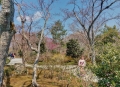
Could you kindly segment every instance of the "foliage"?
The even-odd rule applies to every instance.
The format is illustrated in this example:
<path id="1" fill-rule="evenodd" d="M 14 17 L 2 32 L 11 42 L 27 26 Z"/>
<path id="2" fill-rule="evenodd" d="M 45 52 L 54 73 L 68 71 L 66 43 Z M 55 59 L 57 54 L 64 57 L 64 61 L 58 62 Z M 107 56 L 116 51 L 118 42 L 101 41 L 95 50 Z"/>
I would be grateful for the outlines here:
<path id="1" fill-rule="evenodd" d="M 96 37 L 97 41 L 98 41 L 97 44 L 98 45 L 103 45 L 109 43 L 115 43 L 116 39 L 119 38 L 118 33 L 118 29 L 117 31 L 116 26 L 110 27 L 106 25 L 105 25 L 104 29 L 101 34 Z"/>
<path id="2" fill-rule="evenodd" d="M 99 78 L 100 78 L 98 83 L 99 85 L 99 87 L 119 87 L 120 85 L 120 81 L 119 83 L 120 77 L 120 65 L 119 67 L 120 59 L 120 52 L 119 47 L 120 49 L 119 42 L 119 38 L 118 31 L 116 27 L 116 26 L 111 27 L 107 26 L 106 25 L 102 33 L 96 37 L 97 41 L 95 45 L 96 45 L 96 53 L 97 51 L 96 57 L 98 61 L 97 62 L 97 68 L 96 66 L 93 70 Z"/>
<path id="3" fill-rule="evenodd" d="M 119 43 L 118 40 L 119 42 L 119 37 L 117 28 L 115 27 L 117 26 L 110 27 L 106 25 L 105 24 L 104 30 L 100 33 L 102 34 L 100 34 L 96 37 L 96 41 L 97 41 L 95 45 L 96 49 L 97 54 L 96 54 L 96 61 L 97 61 L 101 62 L 98 54 L 97 56 L 98 53 L 99 54 L 103 53 L 104 48 L 105 50 L 104 45 L 105 45 L 109 43 L 114 44 Z"/>
<path id="4" fill-rule="evenodd" d="M 63 39 L 66 34 L 66 30 L 65 30 L 63 25 L 62 24 L 60 20 L 58 20 L 58 22 L 57 20 L 53 26 L 52 25 L 51 32 L 52 36 L 55 43 L 58 43 L 62 45 L 63 43 L 62 39 L 63 41 Z"/>
<path id="5" fill-rule="evenodd" d="M 81 49 L 79 44 L 77 40 L 72 39 L 71 38 L 67 44 L 67 48 L 66 53 L 67 56 L 70 56 L 74 58 L 77 58 L 82 54 L 83 50 L 84 49 Z"/>
<path id="6" fill-rule="evenodd" d="M 118 35 L 118 32 L 116 28 L 116 26 L 110 27 L 106 26 L 105 28 L 106 28 L 103 33 L 104 34 L 104 38 L 103 38 L 102 42 L 104 42 L 104 44 L 108 43 L 109 42 L 114 43 L 115 41 L 115 37 L 119 36 Z"/>
<path id="7" fill-rule="evenodd" d="M 120 64 L 119 66 L 120 62 L 120 49 L 119 51 L 118 46 L 115 46 L 115 45 L 111 43 L 108 43 L 104 45 L 104 50 L 102 50 L 102 52 L 98 55 L 101 61 L 102 62 L 98 63 L 98 66 L 94 69 L 93 70 L 99 78 L 100 78 L 98 83 L 99 85 L 99 87 L 120 87 Z"/>

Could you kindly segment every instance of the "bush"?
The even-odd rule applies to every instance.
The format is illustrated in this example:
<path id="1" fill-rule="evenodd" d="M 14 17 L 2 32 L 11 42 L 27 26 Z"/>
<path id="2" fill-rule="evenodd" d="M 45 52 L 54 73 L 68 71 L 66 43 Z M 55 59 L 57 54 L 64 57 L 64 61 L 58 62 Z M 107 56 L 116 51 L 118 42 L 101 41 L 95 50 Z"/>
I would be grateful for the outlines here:
<path id="1" fill-rule="evenodd" d="M 108 45 L 107 43 L 104 47 L 104 51 L 103 49 L 102 53 L 100 53 L 99 57 L 101 61 L 102 62 L 98 63 L 98 66 L 93 68 L 94 73 L 96 73 L 96 75 L 100 78 L 98 83 L 99 85 L 99 87 L 120 87 L 120 64 L 119 66 L 120 62 L 120 50 L 116 48 L 118 48 L 118 46 L 115 46 L 110 43 Z"/>
<path id="2" fill-rule="evenodd" d="M 66 55 L 69 56 L 74 57 L 72 58 L 77 58 L 82 55 L 83 49 L 81 49 L 77 40 L 72 39 L 71 38 L 67 44 L 67 46 Z"/>

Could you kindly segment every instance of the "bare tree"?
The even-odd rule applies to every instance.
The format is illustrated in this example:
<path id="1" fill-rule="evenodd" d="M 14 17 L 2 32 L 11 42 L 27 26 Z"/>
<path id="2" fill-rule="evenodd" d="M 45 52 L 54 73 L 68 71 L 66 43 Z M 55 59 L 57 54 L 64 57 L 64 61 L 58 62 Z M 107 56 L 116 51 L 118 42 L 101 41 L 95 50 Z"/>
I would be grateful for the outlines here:
<path id="1" fill-rule="evenodd" d="M 20 17 L 21 21 L 22 35 L 25 40 L 26 40 L 28 45 L 31 49 L 31 50 L 36 52 L 37 54 L 36 53 L 36 58 L 33 65 L 33 73 L 32 82 L 32 86 L 37 87 L 39 86 L 36 81 L 37 73 L 37 66 L 38 60 L 41 54 L 40 51 L 41 48 L 40 45 L 42 41 L 44 33 L 44 31 L 46 28 L 48 20 L 50 17 L 50 10 L 51 6 L 55 0 L 50 0 L 47 2 L 49 3 L 45 2 L 45 0 L 38 0 L 39 6 L 39 7 L 32 5 L 32 8 L 36 9 L 41 11 L 42 13 L 43 24 L 42 27 L 39 26 L 41 32 L 41 36 L 39 38 L 38 45 L 37 49 L 36 47 L 33 47 L 33 46 L 30 42 L 29 38 L 25 35 L 24 29 L 25 29 L 26 18 L 24 12 L 25 11 L 22 11 L 24 15 L 21 15 L 20 10 L 21 12 L 22 8 L 20 4 L 17 4 L 18 8 L 18 13 Z M 31 28 L 29 29 L 33 28 L 31 26 L 32 24 L 31 23 L 34 21 L 31 21 L 30 25 L 29 27 Z"/>
<path id="2" fill-rule="evenodd" d="M 14 2 L 13 1 L 15 0 L 2 0 L 1 3 L 2 8 L 1 6 L 0 17 L 0 87 L 2 86 L 3 74 L 3 70 L 5 63 L 9 48 L 10 43 L 13 35 L 14 35 L 15 31 L 13 20 L 14 14 Z"/>
<path id="3" fill-rule="evenodd" d="M 86 0 L 88 1 L 84 0 L 70 0 L 72 1 L 68 3 L 72 5 L 73 5 L 73 8 L 72 12 L 67 9 L 68 10 L 64 10 L 65 15 L 66 13 L 66 18 L 73 17 L 75 18 L 74 22 L 79 24 L 80 25 L 78 29 L 81 30 L 81 28 L 84 32 L 88 41 L 89 45 L 90 52 L 92 57 L 91 58 L 93 64 L 95 64 L 96 63 L 95 58 L 95 51 L 94 47 L 95 43 L 95 35 L 98 30 L 98 28 L 99 30 L 101 26 L 106 22 L 113 19 L 118 18 L 118 16 L 114 16 L 114 18 L 111 14 L 110 16 L 109 10 L 114 7 L 113 6 L 113 5 L 118 2 L 120 1 L 118 0 Z"/>

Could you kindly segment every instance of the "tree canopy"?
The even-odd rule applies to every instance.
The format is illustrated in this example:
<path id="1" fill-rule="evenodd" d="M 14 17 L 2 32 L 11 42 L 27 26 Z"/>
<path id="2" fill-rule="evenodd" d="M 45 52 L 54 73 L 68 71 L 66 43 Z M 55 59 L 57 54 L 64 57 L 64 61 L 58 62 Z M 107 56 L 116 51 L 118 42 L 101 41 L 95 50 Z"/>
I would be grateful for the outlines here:
<path id="1" fill-rule="evenodd" d="M 96 54 L 98 62 L 97 60 L 97 67 L 94 67 L 93 71 L 100 79 L 98 83 L 99 85 L 99 87 L 111 87 L 109 86 L 115 87 L 119 87 L 120 85 L 120 81 L 119 83 L 120 77 L 119 79 L 120 75 L 119 71 L 120 67 L 119 65 L 120 61 L 120 47 L 119 43 L 120 43 L 119 37 L 119 33 L 117 28 L 116 27 L 116 26 L 111 27 L 107 26 L 105 26 L 103 31 L 101 32 L 102 33 L 95 38 L 99 41 L 96 44 L 96 50 L 97 54 Z"/>
<path id="2" fill-rule="evenodd" d="M 64 26 L 63 26 L 61 21 L 59 19 L 58 22 L 57 20 L 53 26 L 52 25 L 51 31 L 52 37 L 55 43 L 63 44 L 62 43 L 62 41 L 63 39 L 66 34 L 66 30 L 64 28 Z"/>
<path id="3" fill-rule="evenodd" d="M 101 45 L 99 44 L 103 45 L 109 43 L 115 43 L 118 38 L 119 40 L 119 33 L 117 28 L 115 27 L 117 26 L 110 27 L 106 25 L 105 26 L 103 30 L 96 38 L 97 42 L 96 45 Z"/>

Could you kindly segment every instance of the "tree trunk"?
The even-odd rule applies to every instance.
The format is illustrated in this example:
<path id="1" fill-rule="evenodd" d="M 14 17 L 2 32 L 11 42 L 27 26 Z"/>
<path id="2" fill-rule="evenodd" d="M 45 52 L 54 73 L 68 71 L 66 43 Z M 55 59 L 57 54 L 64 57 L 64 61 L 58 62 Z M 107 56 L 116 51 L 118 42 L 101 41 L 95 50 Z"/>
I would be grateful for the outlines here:
<path id="1" fill-rule="evenodd" d="M 36 59 L 33 66 L 33 73 L 32 84 L 34 87 L 38 87 L 39 85 L 39 83 L 38 85 L 36 80 L 37 76 L 37 65 L 39 57 L 39 53 L 37 53 Z"/>
<path id="2" fill-rule="evenodd" d="M 41 35 L 39 41 L 37 54 L 33 67 L 33 73 L 32 84 L 34 87 L 38 87 L 40 85 L 38 84 L 37 83 L 36 79 L 37 75 L 37 66 L 38 60 L 40 56 L 40 49 L 41 49 L 40 45 L 42 41 L 43 37 L 44 30 L 46 25 L 46 23 L 45 21 L 44 28 L 42 30 Z"/>
<path id="3" fill-rule="evenodd" d="M 11 29 L 12 25 L 11 27 L 10 22 L 13 23 L 14 11 L 14 5 L 13 0 L 0 0 L 2 1 L 1 4 L 2 5 L 0 13 L 0 87 L 2 86 L 3 74 L 3 70 L 5 69 L 3 69 L 5 64 L 6 58 L 8 53 L 9 47 L 12 37 L 14 34 L 14 30 Z"/>
<path id="4" fill-rule="evenodd" d="M 91 60 L 93 65 L 97 65 L 96 64 L 95 51 L 94 46 L 95 45 L 91 46 Z"/>
<path id="5" fill-rule="evenodd" d="M 45 29 L 47 20 L 46 20 L 44 24 L 44 27 L 42 30 L 41 35 L 39 40 L 37 54 L 36 59 L 33 66 L 33 73 L 32 84 L 34 87 L 38 87 L 39 85 L 39 83 L 38 85 L 36 80 L 37 74 L 37 66 L 38 60 L 40 56 L 40 49 L 41 49 L 40 45 L 43 39 L 44 31 L 44 29 Z"/>

